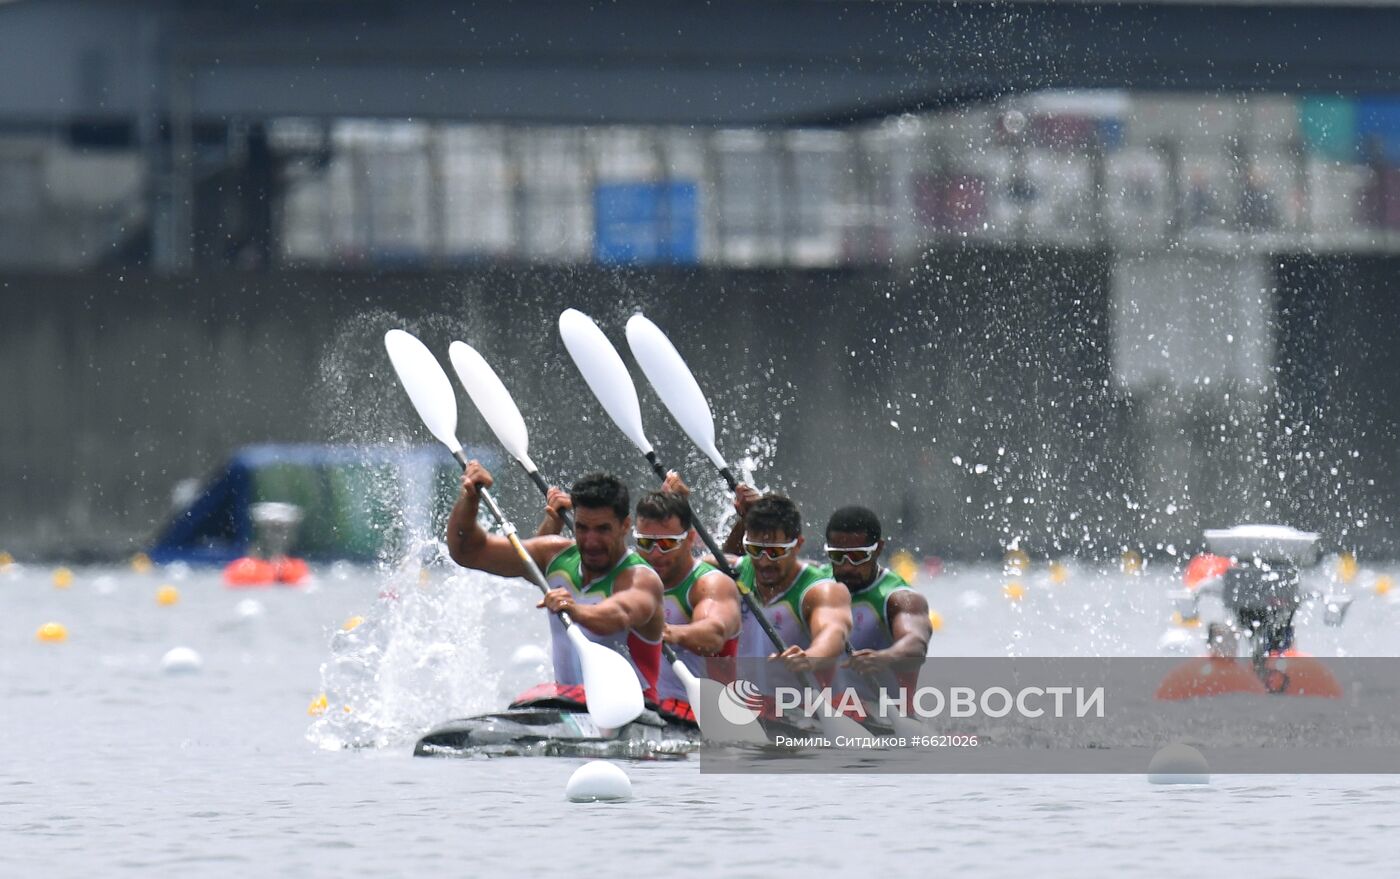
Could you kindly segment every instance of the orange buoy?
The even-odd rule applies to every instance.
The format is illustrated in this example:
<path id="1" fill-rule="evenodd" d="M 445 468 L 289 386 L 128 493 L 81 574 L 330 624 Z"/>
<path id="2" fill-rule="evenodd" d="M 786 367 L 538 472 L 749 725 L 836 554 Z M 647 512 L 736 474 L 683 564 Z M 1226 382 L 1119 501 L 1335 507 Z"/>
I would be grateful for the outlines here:
<path id="1" fill-rule="evenodd" d="M 269 585 L 276 579 L 276 571 L 272 563 L 266 560 L 254 557 L 242 557 L 228 564 L 225 568 L 223 574 L 226 585 L 233 587 L 253 587 Z"/>
<path id="2" fill-rule="evenodd" d="M 1202 553 L 1192 558 L 1184 571 L 1184 581 L 1187 588 L 1194 589 L 1207 580 L 1222 576 L 1231 566 L 1230 558 L 1207 553 Z"/>
<path id="3" fill-rule="evenodd" d="M 304 559 L 290 557 L 280 557 L 274 563 L 276 581 L 286 585 L 296 585 L 305 580 L 309 575 L 309 566 Z"/>
<path id="4" fill-rule="evenodd" d="M 1177 666 L 1164 677 L 1155 694 L 1156 699 L 1178 701 L 1188 699 L 1245 693 L 1265 696 L 1268 691 L 1253 670 L 1248 660 L 1214 657 L 1186 660 Z"/>

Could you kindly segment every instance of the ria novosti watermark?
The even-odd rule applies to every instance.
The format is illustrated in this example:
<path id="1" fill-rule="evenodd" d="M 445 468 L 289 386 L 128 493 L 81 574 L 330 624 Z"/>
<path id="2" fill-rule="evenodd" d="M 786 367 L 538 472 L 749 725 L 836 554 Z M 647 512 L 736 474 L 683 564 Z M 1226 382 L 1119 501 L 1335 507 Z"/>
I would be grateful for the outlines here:
<path id="1" fill-rule="evenodd" d="M 1277 657 L 1260 666 L 1247 659 L 1197 657 L 1169 659 L 1105 658 L 930 658 L 919 667 L 888 669 L 879 682 L 840 665 L 799 677 L 779 662 L 761 659 L 736 659 L 710 668 L 712 678 L 730 682 L 716 691 L 719 703 L 699 709 L 708 721 L 748 731 L 727 740 L 722 730 L 711 740 L 748 742 L 744 747 L 703 749 L 700 768 L 708 772 L 1141 772 L 1160 748 L 1181 741 L 1204 752 L 1217 772 L 1400 772 L 1400 658 L 1332 659 Z"/>
<path id="2" fill-rule="evenodd" d="M 836 691 L 829 687 L 816 690 L 798 687 L 775 687 L 773 700 L 775 713 L 782 715 L 798 714 L 810 718 L 833 714 L 847 716 L 884 718 L 898 715 L 924 720 L 943 718 L 1003 718 L 1013 714 L 1029 720 L 1048 716 L 1059 718 L 1105 717 L 1106 687 L 1052 686 L 1026 686 L 1014 691 L 1002 686 L 992 686 L 980 690 L 971 686 L 896 688 L 880 688 L 871 700 L 863 699 L 859 687 L 849 686 Z M 747 688 L 730 686 L 736 691 Z"/>

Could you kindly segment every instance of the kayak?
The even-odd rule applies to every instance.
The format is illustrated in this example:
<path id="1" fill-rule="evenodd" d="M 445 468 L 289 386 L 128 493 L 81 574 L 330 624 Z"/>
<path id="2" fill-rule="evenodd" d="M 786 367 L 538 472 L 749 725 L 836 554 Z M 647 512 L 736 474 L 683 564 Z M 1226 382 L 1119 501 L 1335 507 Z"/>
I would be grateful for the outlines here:
<path id="1" fill-rule="evenodd" d="M 637 719 L 616 730 L 601 730 L 592 720 L 582 699 L 559 693 L 557 687 L 553 694 L 527 694 L 504 711 L 448 721 L 424 734 L 415 744 L 414 756 L 455 757 L 532 756 L 628 759 L 659 759 L 684 756 L 700 748 L 701 734 L 694 724 L 665 719 L 654 710 L 646 709 Z"/>

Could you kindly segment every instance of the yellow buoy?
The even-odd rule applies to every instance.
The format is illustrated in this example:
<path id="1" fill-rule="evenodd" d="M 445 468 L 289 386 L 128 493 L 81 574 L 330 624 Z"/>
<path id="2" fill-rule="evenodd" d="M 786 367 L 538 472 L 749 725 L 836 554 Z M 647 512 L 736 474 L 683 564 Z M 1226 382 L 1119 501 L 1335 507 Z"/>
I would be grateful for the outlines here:
<path id="1" fill-rule="evenodd" d="M 177 588 L 170 584 L 166 584 L 159 587 L 156 593 L 156 602 L 161 606 L 172 606 L 178 603 L 180 599 L 180 594 Z"/>
<path id="2" fill-rule="evenodd" d="M 342 626 L 342 631 L 350 632 L 365 622 L 364 618 L 358 615 L 354 615 L 347 619 Z"/>
<path id="3" fill-rule="evenodd" d="M 1391 590 L 1393 586 L 1392 578 L 1385 575 L 1377 577 L 1373 587 L 1375 594 L 1382 596 L 1387 595 Z"/>
<path id="4" fill-rule="evenodd" d="M 1143 560 L 1141 555 L 1137 551 L 1129 549 L 1123 553 L 1120 560 L 1122 572 L 1130 574 L 1136 574 L 1141 572 L 1143 567 Z"/>
<path id="5" fill-rule="evenodd" d="M 1007 552 L 1005 556 L 1004 564 L 1006 572 L 1019 573 L 1023 574 L 1029 570 L 1030 566 L 1030 557 L 1024 550 L 1014 549 Z"/>
<path id="6" fill-rule="evenodd" d="M 931 630 L 935 632 L 941 631 L 943 627 L 943 617 L 935 610 L 930 610 L 928 617 Z"/>
<path id="7" fill-rule="evenodd" d="M 62 589 L 66 589 L 70 588 L 74 580 L 74 575 L 72 571 L 65 567 L 60 567 L 54 570 L 52 577 L 52 581 L 55 588 Z"/>
<path id="8" fill-rule="evenodd" d="M 0 552 L 0 572 L 11 566 L 14 562 L 13 556 L 7 552 Z"/>
<path id="9" fill-rule="evenodd" d="M 907 583 L 913 584 L 918 576 L 918 566 L 913 556 L 909 552 L 902 550 L 892 555 L 890 568 Z"/>
<path id="10" fill-rule="evenodd" d="M 144 553 L 138 553 L 131 557 L 129 564 L 132 571 L 138 574 L 148 574 L 153 568 L 153 564 L 148 556 Z"/>
<path id="11" fill-rule="evenodd" d="M 1199 616 L 1187 618 L 1182 616 L 1180 612 L 1173 612 L 1171 621 L 1175 625 L 1185 628 L 1197 628 L 1202 624 Z"/>
<path id="12" fill-rule="evenodd" d="M 1358 563 L 1353 553 L 1345 552 L 1339 555 L 1337 562 L 1337 576 L 1342 583 L 1349 583 L 1356 577 L 1358 570 Z"/>
<path id="13" fill-rule="evenodd" d="M 58 643 L 66 641 L 68 637 L 68 633 L 66 627 L 59 623 L 55 622 L 47 622 L 40 626 L 36 633 L 36 639 L 42 642 L 49 643 Z"/>
<path id="14" fill-rule="evenodd" d="M 1014 602 L 1019 602 L 1024 596 L 1025 590 L 1021 583 L 1017 581 L 1011 581 L 1003 586 L 1003 596 Z"/>
<path id="15" fill-rule="evenodd" d="M 1068 568 L 1063 564 L 1059 562 L 1052 562 L 1049 566 L 1049 577 L 1052 583 L 1059 585 L 1067 582 L 1069 575 Z"/>
<path id="16" fill-rule="evenodd" d="M 307 709 L 308 716 L 320 716 L 324 714 L 328 707 L 328 701 L 325 694 L 321 693 L 314 699 L 310 703 Z"/>

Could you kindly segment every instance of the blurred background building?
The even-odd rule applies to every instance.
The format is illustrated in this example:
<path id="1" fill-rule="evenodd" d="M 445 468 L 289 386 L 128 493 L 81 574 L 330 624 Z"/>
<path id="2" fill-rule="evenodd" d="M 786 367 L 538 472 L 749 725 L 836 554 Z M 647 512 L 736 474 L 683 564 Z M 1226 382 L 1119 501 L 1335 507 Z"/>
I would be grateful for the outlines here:
<path id="1" fill-rule="evenodd" d="M 860 499 L 889 517 L 902 542 L 929 553 L 983 557 L 1017 545 L 1052 553 L 1185 552 L 1206 528 L 1250 518 L 1319 529 L 1338 546 L 1391 556 L 1400 550 L 1394 278 L 1400 266 L 1400 91 L 1400 63 L 1386 43 L 1400 17 L 1393 3 L 1055 4 L 761 2 L 713 7 L 623 4 L 605 12 L 540 0 L 506 7 L 295 0 L 275 4 L 21 0 L 0 9 L 0 362 L 12 402 L 0 433 L 0 544 L 44 552 L 118 552 L 151 534 L 177 481 L 213 468 L 242 442 L 328 440 L 369 443 L 415 436 L 375 346 L 384 328 L 409 323 L 437 347 L 464 336 L 518 371 L 507 379 L 527 411 L 582 412 L 590 405 L 551 333 L 558 307 L 578 306 L 614 328 L 638 306 L 671 331 L 712 393 L 730 457 L 751 456 L 819 522 L 833 505 Z M 559 427 L 554 472 L 623 456 L 603 435 L 583 447 Z"/>

